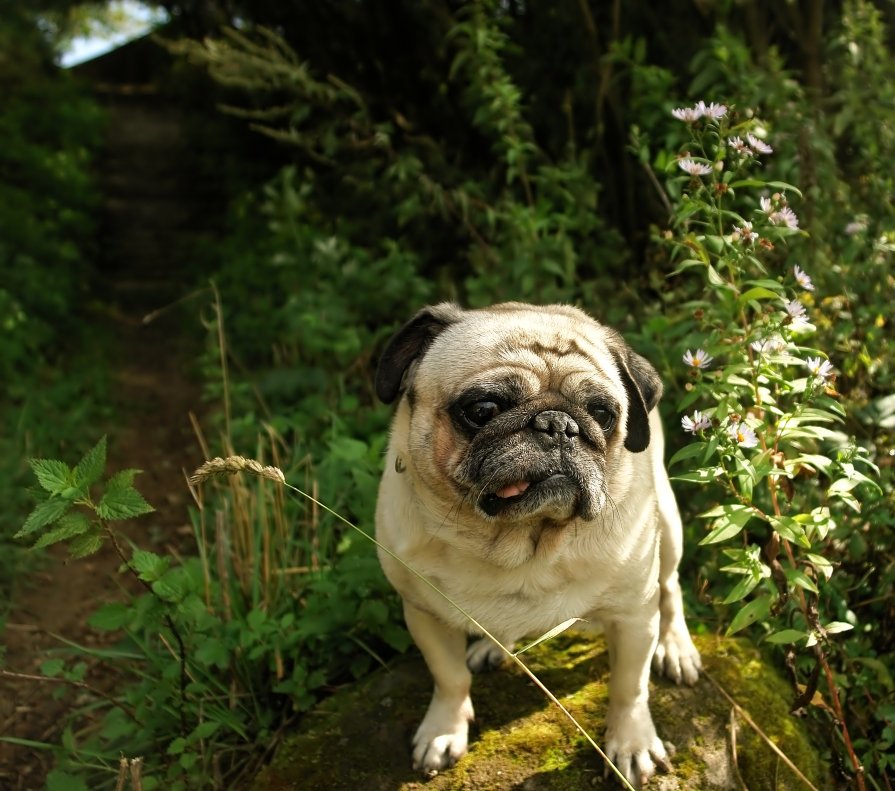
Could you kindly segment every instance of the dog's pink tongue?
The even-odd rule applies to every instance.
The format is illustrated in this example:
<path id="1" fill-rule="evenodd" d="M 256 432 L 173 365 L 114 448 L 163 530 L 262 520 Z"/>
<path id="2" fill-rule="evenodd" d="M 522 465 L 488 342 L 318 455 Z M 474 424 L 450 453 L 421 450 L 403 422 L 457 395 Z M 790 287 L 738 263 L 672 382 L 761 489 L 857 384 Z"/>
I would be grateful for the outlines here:
<path id="1" fill-rule="evenodd" d="M 508 485 L 499 490 L 495 493 L 498 498 L 509 498 L 524 493 L 531 484 L 526 481 L 519 481 Z"/>

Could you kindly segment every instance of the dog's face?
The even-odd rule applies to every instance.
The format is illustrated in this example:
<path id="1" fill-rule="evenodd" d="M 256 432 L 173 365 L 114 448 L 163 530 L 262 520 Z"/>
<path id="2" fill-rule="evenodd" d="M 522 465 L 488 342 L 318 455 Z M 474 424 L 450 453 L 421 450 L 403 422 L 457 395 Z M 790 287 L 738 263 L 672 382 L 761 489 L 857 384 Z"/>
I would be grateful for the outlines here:
<path id="1" fill-rule="evenodd" d="M 395 430 L 403 433 L 414 472 L 446 511 L 453 508 L 461 521 L 565 523 L 576 518 L 591 521 L 605 506 L 609 492 L 609 480 L 623 453 L 643 451 L 649 444 L 648 412 L 657 402 L 662 388 L 654 369 L 626 345 L 620 336 L 573 307 L 509 303 L 484 310 L 464 311 L 448 303 L 424 309 L 394 337 L 384 352 L 377 376 L 377 393 L 388 403 L 403 393 L 405 402 L 396 419 Z"/>

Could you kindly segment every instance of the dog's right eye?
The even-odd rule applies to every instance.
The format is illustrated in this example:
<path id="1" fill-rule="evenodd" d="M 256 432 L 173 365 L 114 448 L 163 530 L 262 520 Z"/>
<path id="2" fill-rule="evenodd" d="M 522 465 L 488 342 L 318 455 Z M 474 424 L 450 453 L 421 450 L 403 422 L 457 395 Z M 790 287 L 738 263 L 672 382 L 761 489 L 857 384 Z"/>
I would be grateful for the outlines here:
<path id="1" fill-rule="evenodd" d="M 461 408 L 460 414 L 465 423 L 471 428 L 477 429 L 481 428 L 501 412 L 501 407 L 495 401 L 483 400 L 470 403 Z"/>

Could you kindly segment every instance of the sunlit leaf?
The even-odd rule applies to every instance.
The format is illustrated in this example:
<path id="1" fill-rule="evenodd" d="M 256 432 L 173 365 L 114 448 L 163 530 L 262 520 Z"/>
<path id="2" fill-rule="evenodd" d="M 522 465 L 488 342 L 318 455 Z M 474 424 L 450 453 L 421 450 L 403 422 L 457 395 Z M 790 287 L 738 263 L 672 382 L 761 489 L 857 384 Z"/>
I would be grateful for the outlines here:
<path id="1" fill-rule="evenodd" d="M 749 626 L 759 620 L 763 620 L 768 616 L 771 600 L 770 594 L 764 594 L 745 605 L 734 617 L 731 622 L 726 631 L 726 635 L 729 636 Z"/>
<path id="2" fill-rule="evenodd" d="M 558 625 L 539 637 L 535 640 L 527 645 L 523 648 L 516 651 L 513 655 L 516 656 L 523 653 L 545 641 L 550 639 L 561 633 L 569 628 L 577 622 L 585 620 L 580 618 L 571 618 Z"/>

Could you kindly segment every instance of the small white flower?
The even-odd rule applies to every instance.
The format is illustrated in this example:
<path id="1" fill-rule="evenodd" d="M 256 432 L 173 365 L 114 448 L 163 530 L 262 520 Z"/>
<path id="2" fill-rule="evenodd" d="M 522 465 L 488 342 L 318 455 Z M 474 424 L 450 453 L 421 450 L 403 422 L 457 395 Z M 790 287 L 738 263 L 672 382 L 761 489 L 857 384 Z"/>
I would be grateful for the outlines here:
<path id="1" fill-rule="evenodd" d="M 792 330 L 797 331 L 807 328 L 810 324 L 808 320 L 805 308 L 798 299 L 793 301 L 787 302 L 785 306 L 789 319 L 790 326 Z"/>
<path id="2" fill-rule="evenodd" d="M 696 369 L 707 369 L 714 358 L 702 349 L 698 348 L 694 353 L 688 349 L 683 356 L 683 362 L 689 366 Z"/>
<path id="3" fill-rule="evenodd" d="M 751 148 L 743 142 L 739 136 L 728 139 L 728 146 L 738 153 L 746 155 L 751 155 L 753 152 Z"/>
<path id="4" fill-rule="evenodd" d="M 695 109 L 703 116 L 715 120 L 722 118 L 727 112 L 727 106 L 713 102 L 707 106 L 704 101 L 699 101 L 697 104 Z"/>
<path id="5" fill-rule="evenodd" d="M 698 410 L 695 410 L 692 416 L 685 416 L 681 419 L 681 423 L 683 430 L 694 435 L 698 432 L 703 431 L 711 427 L 711 421 L 707 416 Z"/>
<path id="6" fill-rule="evenodd" d="M 849 236 L 853 236 L 866 230 L 868 225 L 867 220 L 862 218 L 860 218 L 847 224 L 844 229 L 845 234 Z"/>
<path id="7" fill-rule="evenodd" d="M 769 354 L 783 351 L 787 345 L 785 341 L 778 335 L 772 335 L 772 336 L 754 341 L 750 343 L 751 348 L 760 354 Z"/>
<path id="8" fill-rule="evenodd" d="M 751 448 L 757 446 L 758 440 L 754 430 L 744 423 L 740 421 L 735 421 L 730 424 L 727 431 L 730 437 L 734 439 L 740 447 Z"/>
<path id="9" fill-rule="evenodd" d="M 816 381 L 821 382 L 825 382 L 833 373 L 833 365 L 827 360 L 818 357 L 816 358 L 809 358 L 804 362 L 808 368 L 810 373 L 814 376 Z"/>
<path id="10" fill-rule="evenodd" d="M 761 210 L 767 215 L 770 222 L 775 225 L 785 225 L 790 228 L 795 229 L 799 228 L 799 221 L 797 216 L 793 210 L 786 205 L 785 199 L 778 195 L 775 195 L 773 200 L 767 197 L 760 197 L 760 204 Z"/>
<path id="11" fill-rule="evenodd" d="M 752 134 L 747 134 L 746 138 L 749 145 L 755 152 L 762 154 L 769 154 L 773 153 L 773 148 Z"/>
<path id="12" fill-rule="evenodd" d="M 741 241 L 744 243 L 754 243 L 759 237 L 759 233 L 752 231 L 752 222 L 744 221 L 743 226 L 734 230 L 731 235 L 731 241 Z"/>
<path id="13" fill-rule="evenodd" d="M 710 165 L 696 162 L 691 159 L 683 159 L 678 162 L 679 167 L 692 176 L 703 176 L 711 173 L 712 169 Z"/>
<path id="14" fill-rule="evenodd" d="M 793 268 L 794 276 L 799 286 L 805 290 L 810 291 L 814 291 L 815 288 L 809 275 L 805 272 L 796 264 Z"/>
<path id="15" fill-rule="evenodd" d="M 672 110 L 672 115 L 677 119 L 689 123 L 693 123 L 699 119 L 703 114 L 698 105 L 696 107 L 688 108 L 677 108 Z"/>
<path id="16" fill-rule="evenodd" d="M 793 230 L 799 228 L 799 221 L 797 216 L 793 210 L 787 206 L 786 205 L 769 215 L 769 220 L 776 225 L 785 225 Z"/>

